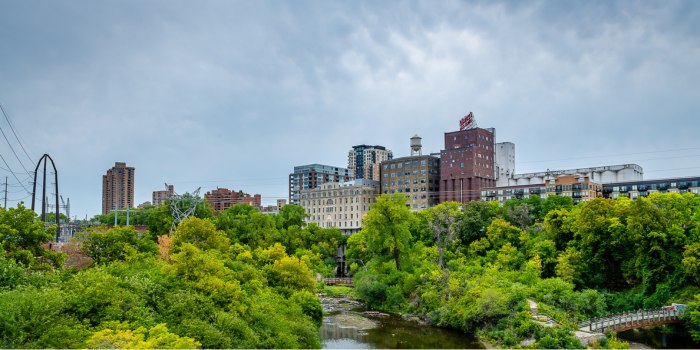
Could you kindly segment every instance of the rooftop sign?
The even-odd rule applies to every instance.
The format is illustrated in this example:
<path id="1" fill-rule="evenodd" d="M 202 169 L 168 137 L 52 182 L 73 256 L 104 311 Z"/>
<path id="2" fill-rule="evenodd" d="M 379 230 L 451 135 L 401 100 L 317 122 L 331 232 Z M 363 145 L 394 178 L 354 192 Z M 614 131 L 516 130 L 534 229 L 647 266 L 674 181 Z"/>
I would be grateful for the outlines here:
<path id="1" fill-rule="evenodd" d="M 477 126 L 477 124 L 472 111 L 467 116 L 463 117 L 460 121 L 460 131 L 467 130 L 475 129 Z"/>

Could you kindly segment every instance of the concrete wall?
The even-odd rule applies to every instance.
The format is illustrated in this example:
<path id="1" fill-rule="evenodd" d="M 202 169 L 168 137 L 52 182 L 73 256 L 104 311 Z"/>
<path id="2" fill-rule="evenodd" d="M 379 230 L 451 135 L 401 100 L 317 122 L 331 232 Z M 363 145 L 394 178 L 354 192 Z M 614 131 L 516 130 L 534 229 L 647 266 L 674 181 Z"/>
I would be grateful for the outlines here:
<path id="1" fill-rule="evenodd" d="M 542 183 L 547 176 L 557 177 L 580 174 L 589 177 L 593 180 L 603 183 L 608 183 L 630 181 L 643 180 L 643 171 L 642 167 L 636 164 L 626 164 L 622 165 L 617 165 L 585 168 L 561 170 L 557 170 L 545 172 L 530 173 L 522 174 L 516 174 L 505 179 L 500 175 L 496 186 L 500 187 Z M 501 148 L 497 146 L 497 153 L 496 158 L 498 163 L 500 157 L 505 157 L 498 154 Z M 513 155 L 514 153 L 514 145 L 513 147 Z"/>
<path id="2" fill-rule="evenodd" d="M 498 186 L 508 186 L 510 176 L 515 173 L 515 145 L 511 142 L 503 142 L 501 143 L 497 143 L 495 149 L 495 157 L 498 182 Z"/>

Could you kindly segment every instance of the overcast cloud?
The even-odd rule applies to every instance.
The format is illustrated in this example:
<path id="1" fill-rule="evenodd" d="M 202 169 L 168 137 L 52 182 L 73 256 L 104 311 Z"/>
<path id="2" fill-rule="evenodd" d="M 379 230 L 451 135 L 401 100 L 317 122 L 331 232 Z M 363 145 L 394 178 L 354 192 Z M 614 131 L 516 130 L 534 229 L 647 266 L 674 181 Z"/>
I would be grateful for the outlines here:
<path id="1" fill-rule="evenodd" d="M 458 130 L 458 120 L 472 110 L 480 127 L 496 127 L 498 140 L 516 143 L 516 171 L 522 172 L 629 163 L 642 165 L 647 179 L 700 174 L 700 116 L 700 4 L 696 1 L 507 2 L 411 1 L 401 2 L 257 1 L 4 1 L 0 13 L 0 100 L 24 141 L 33 162 L 46 152 L 57 162 L 61 195 L 71 198 L 72 214 L 82 218 L 101 212 L 101 176 L 118 160 L 136 168 L 135 202 L 145 202 L 168 181 L 179 192 L 220 187 L 262 194 L 264 205 L 288 196 L 287 177 L 295 165 L 319 163 L 346 167 L 348 150 L 359 143 L 386 145 L 397 156 L 409 155 L 409 138 L 416 133 L 423 137 L 424 151 L 439 152 L 445 132 Z M 0 125 L 26 168 L 34 168 L 2 118 Z M 24 171 L 5 140 L 0 139 L 0 153 L 15 172 Z M 27 196 L 17 185 L 10 187 L 10 200 Z M 17 182 L 5 169 L 0 171 L 13 185 Z"/>

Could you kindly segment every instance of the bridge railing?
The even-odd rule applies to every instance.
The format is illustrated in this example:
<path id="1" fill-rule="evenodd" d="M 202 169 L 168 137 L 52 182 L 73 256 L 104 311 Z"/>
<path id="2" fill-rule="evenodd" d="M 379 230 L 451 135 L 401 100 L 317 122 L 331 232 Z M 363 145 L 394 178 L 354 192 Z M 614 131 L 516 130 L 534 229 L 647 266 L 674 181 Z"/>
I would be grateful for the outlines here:
<path id="1" fill-rule="evenodd" d="M 337 285 L 341 284 L 348 285 L 353 285 L 353 278 L 349 277 L 346 277 L 342 278 L 323 278 L 322 281 L 327 285 Z"/>
<path id="2" fill-rule="evenodd" d="M 638 310 L 616 313 L 590 319 L 579 321 L 578 326 L 582 329 L 587 327 L 589 331 L 603 331 L 607 329 L 628 329 L 642 327 L 648 325 L 678 322 L 686 309 L 675 307 L 664 307 L 657 309 L 650 309 Z"/>

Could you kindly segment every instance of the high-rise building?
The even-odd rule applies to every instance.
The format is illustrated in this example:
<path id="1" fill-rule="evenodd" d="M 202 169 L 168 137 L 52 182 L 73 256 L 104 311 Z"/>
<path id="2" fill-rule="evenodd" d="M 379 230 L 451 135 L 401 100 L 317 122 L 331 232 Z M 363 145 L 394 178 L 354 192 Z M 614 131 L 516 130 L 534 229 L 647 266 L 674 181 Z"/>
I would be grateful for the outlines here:
<path id="1" fill-rule="evenodd" d="M 481 198 L 481 188 L 496 186 L 495 153 L 495 130 L 474 127 L 466 130 L 445 133 L 445 149 L 441 151 L 440 164 L 441 183 L 440 187 L 440 202 L 451 201 L 463 203 Z"/>
<path id="2" fill-rule="evenodd" d="M 106 215 L 116 210 L 134 207 L 134 181 L 135 169 L 132 167 L 126 167 L 126 164 L 122 162 L 116 162 L 114 167 L 108 170 L 106 175 L 103 175 L 102 214 Z"/>
<path id="3" fill-rule="evenodd" d="M 313 189 L 317 188 L 322 184 L 328 182 L 347 182 L 353 180 L 353 174 L 352 170 L 332 166 L 317 164 L 309 164 L 311 165 L 295 166 L 293 173 L 289 175 L 289 204 L 300 204 L 300 191 L 306 189 Z"/>
<path id="4" fill-rule="evenodd" d="M 391 159 L 380 163 L 381 185 L 381 193 L 388 194 L 393 194 L 397 192 L 406 194 L 408 197 L 406 204 L 412 211 L 418 211 L 432 207 L 439 203 L 439 188 L 440 178 L 439 171 L 440 165 L 439 158 L 431 155 L 422 155 L 422 151 L 421 138 L 416 135 L 411 140 L 411 156 Z"/>
<path id="5" fill-rule="evenodd" d="M 218 188 L 215 190 L 209 191 L 205 194 L 205 198 L 210 205 L 210 208 L 214 211 L 214 215 L 218 215 L 218 212 L 223 211 L 236 204 L 248 204 L 260 210 L 262 208 L 261 203 L 261 195 L 259 194 L 252 196 L 246 193 L 233 191 L 223 188 Z"/>
<path id="6" fill-rule="evenodd" d="M 348 157 L 348 169 L 352 170 L 355 178 L 358 179 L 365 179 L 377 181 L 380 181 L 380 168 L 379 164 L 384 161 L 393 159 L 393 154 L 391 150 L 386 150 L 386 148 L 382 146 L 357 145 L 353 147 L 349 152 Z"/>
<path id="7" fill-rule="evenodd" d="M 163 205 L 166 199 L 168 199 L 173 194 L 174 190 L 174 186 L 172 185 L 168 185 L 168 190 L 158 191 L 153 191 L 152 196 L 152 201 L 153 205 L 157 207 Z"/>

